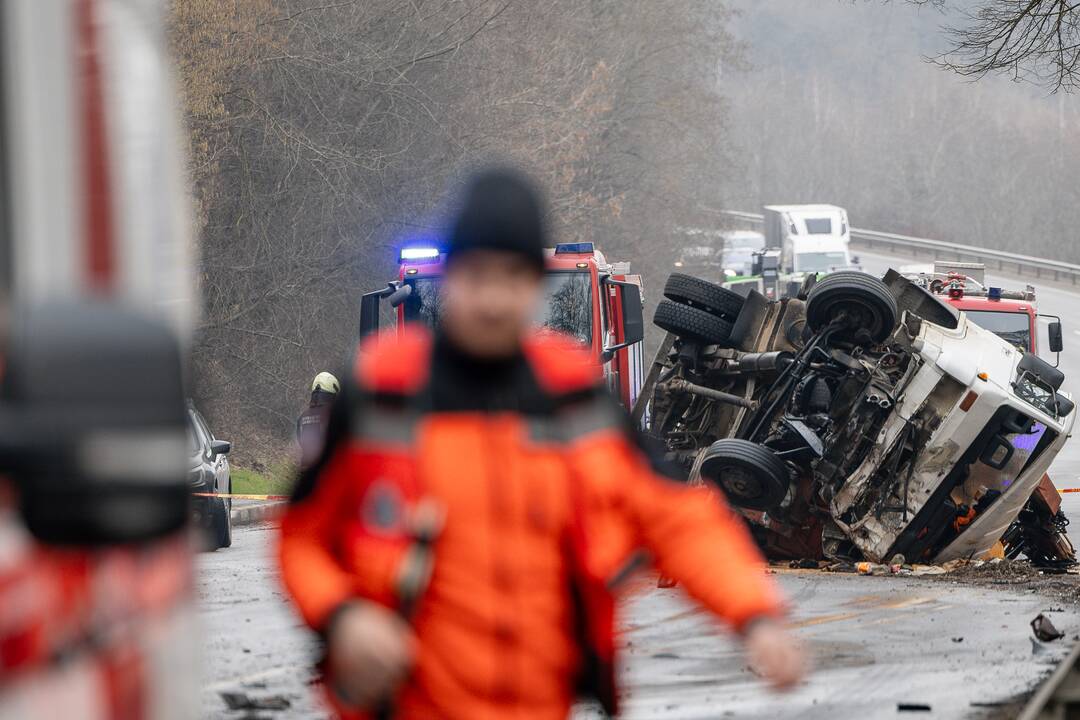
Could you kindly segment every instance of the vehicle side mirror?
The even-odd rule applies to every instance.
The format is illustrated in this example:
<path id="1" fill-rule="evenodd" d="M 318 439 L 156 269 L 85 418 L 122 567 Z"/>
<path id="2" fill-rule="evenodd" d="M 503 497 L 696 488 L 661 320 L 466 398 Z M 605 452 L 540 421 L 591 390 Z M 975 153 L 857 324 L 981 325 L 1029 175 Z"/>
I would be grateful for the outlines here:
<path id="1" fill-rule="evenodd" d="M 51 302 L 16 310 L 7 339 L 4 376 L 0 382 L 0 472 L 13 484 L 23 521 L 31 533 L 44 543 L 83 546 L 144 542 L 182 530 L 188 520 L 188 453 L 185 399 L 180 344 L 167 326 L 114 303 L 81 300 L 77 302 Z"/>
<path id="2" fill-rule="evenodd" d="M 382 295 L 382 291 L 375 292 L 364 294 L 361 299 L 359 331 L 359 337 L 362 338 L 370 334 L 378 332 L 380 323 L 380 302 Z"/>
<path id="3" fill-rule="evenodd" d="M 645 332 L 644 314 L 639 284 L 628 283 L 620 286 L 621 294 L 621 301 L 623 312 L 623 344 L 632 345 L 644 340 Z"/>
<path id="4" fill-rule="evenodd" d="M 214 440 L 211 444 L 211 452 L 215 455 L 225 455 L 229 453 L 231 449 L 231 442 L 220 440 Z"/>
<path id="5" fill-rule="evenodd" d="M 1048 324 L 1048 329 L 1049 351 L 1056 353 L 1060 353 L 1063 349 L 1063 337 L 1062 326 L 1059 320 Z"/>
<path id="6" fill-rule="evenodd" d="M 616 351 L 642 341 L 645 333 L 644 318 L 640 288 L 637 284 L 624 281 L 619 281 L 608 278 L 603 282 L 616 289 L 622 317 L 621 338 L 617 344 L 603 349 L 601 356 L 601 363 L 605 364 L 614 358 Z"/>

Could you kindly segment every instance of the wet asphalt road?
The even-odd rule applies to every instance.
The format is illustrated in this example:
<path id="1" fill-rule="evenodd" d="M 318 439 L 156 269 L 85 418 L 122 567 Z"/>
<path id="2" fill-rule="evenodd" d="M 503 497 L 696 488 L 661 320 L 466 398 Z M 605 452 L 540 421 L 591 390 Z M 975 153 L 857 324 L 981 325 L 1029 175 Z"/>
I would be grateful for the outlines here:
<path id="1" fill-rule="evenodd" d="M 933 710 L 916 716 L 940 718 L 983 717 L 987 710 L 971 703 L 998 703 L 1032 688 L 1068 650 L 1067 641 L 1047 645 L 1034 655 L 1028 622 L 1039 612 L 1047 612 L 1070 639 L 1080 632 L 1080 609 L 1062 607 L 1028 592 L 1009 592 L 913 578 L 830 575 L 806 571 L 779 571 L 776 576 L 794 606 L 793 627 L 812 652 L 816 669 L 809 682 L 790 695 L 771 696 L 746 668 L 737 647 L 713 621 L 686 601 L 678 590 L 658 590 L 642 578 L 623 605 L 623 687 L 627 693 L 623 718 L 684 720 L 725 717 L 754 718 L 895 718 L 899 703 L 928 703 Z M 273 530 L 267 525 L 235 530 L 233 547 L 199 556 L 199 587 L 204 638 L 202 717 L 237 719 L 251 716 L 227 709 L 220 692 L 241 691 L 255 699 L 281 695 L 291 702 L 287 711 L 260 711 L 255 717 L 289 719 L 326 717 L 309 685 L 313 644 L 284 601 L 271 557 Z M 599 717 L 583 707 L 574 720 Z"/>

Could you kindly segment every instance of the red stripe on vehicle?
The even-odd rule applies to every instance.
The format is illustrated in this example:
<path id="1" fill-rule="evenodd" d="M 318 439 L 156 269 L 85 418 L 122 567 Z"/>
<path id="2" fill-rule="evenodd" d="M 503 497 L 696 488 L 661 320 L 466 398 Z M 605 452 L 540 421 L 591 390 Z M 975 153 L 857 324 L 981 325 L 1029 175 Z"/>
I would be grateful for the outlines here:
<path id="1" fill-rule="evenodd" d="M 81 149 L 85 232 L 85 280 L 90 289 L 96 291 L 107 291 L 112 288 L 116 261 L 113 239 L 113 223 L 102 71 L 93 0 L 76 0 L 75 6 L 77 39 L 77 80 L 79 107 Z"/>

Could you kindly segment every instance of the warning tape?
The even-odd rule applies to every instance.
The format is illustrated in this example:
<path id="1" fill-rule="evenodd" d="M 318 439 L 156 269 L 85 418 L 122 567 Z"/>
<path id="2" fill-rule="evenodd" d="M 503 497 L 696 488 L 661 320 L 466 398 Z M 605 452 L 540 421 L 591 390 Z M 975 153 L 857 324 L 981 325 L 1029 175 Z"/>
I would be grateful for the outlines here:
<path id="1" fill-rule="evenodd" d="M 1080 492 L 1080 488 L 1058 488 L 1058 492 L 1063 494 L 1066 493 L 1076 493 Z"/>
<path id="2" fill-rule="evenodd" d="M 264 500 L 288 500 L 291 496 L 285 495 L 246 494 L 220 493 L 191 493 L 196 497 L 213 497 L 233 499 Z"/>

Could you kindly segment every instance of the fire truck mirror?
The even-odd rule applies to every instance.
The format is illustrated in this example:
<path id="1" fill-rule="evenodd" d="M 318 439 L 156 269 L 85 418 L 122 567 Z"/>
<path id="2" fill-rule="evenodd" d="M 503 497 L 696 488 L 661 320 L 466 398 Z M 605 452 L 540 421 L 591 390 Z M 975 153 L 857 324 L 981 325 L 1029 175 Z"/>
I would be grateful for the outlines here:
<path id="1" fill-rule="evenodd" d="M 1049 350 L 1054 353 L 1060 353 L 1063 349 L 1063 335 L 1061 321 L 1055 321 L 1048 324 L 1048 342 Z"/>
<path id="2" fill-rule="evenodd" d="M 52 302 L 21 309 L 14 315 L 6 345 L 5 371 L 0 384 L 0 472 L 13 484 L 24 522 L 33 535 L 45 543 L 80 546 L 144 542 L 182 530 L 187 523 L 189 498 L 186 413 L 181 354 L 177 339 L 166 325 L 105 301 Z"/>
<path id="3" fill-rule="evenodd" d="M 362 338 L 370 334 L 378 332 L 379 328 L 380 302 L 382 293 L 380 291 L 364 294 L 361 300 L 360 317 L 359 336 Z"/>
<path id="4" fill-rule="evenodd" d="M 626 283 L 617 286 L 621 294 L 623 329 L 623 344 L 630 345 L 643 341 L 645 335 L 645 331 L 642 302 L 639 285 L 632 283 Z"/>

